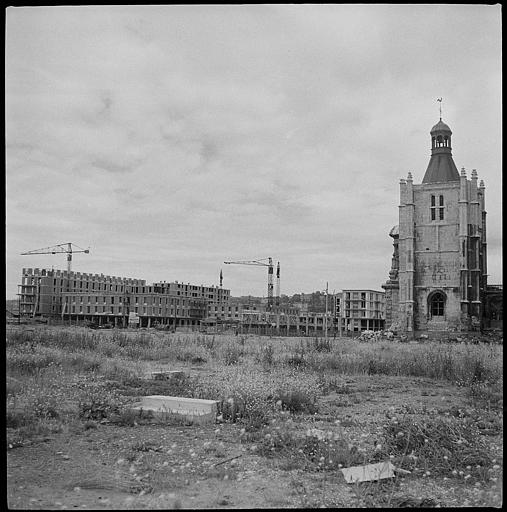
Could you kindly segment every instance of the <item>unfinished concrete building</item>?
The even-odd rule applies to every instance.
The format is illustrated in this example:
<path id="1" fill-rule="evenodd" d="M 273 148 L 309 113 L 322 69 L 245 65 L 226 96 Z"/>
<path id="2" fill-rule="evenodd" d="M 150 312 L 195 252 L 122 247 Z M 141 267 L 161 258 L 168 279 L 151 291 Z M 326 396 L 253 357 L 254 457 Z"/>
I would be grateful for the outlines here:
<path id="1" fill-rule="evenodd" d="M 368 289 L 345 289 L 337 298 L 340 304 L 338 320 L 340 332 L 347 333 L 356 333 L 367 330 L 376 331 L 383 330 L 385 326 L 385 292 Z"/>
<path id="2" fill-rule="evenodd" d="M 22 282 L 19 286 L 19 294 L 20 312 L 22 316 L 58 319 L 77 323 L 86 321 L 101 325 L 108 324 L 125 327 L 131 322 L 141 327 L 150 327 L 156 324 L 171 327 L 197 327 L 203 319 L 207 317 L 212 304 L 230 296 L 230 291 L 213 286 L 209 287 L 178 283 L 157 283 L 147 285 L 145 280 L 86 273 L 42 269 L 23 268 Z"/>
<path id="3" fill-rule="evenodd" d="M 276 306 L 270 309 L 266 302 L 257 304 L 231 301 L 230 290 L 217 286 L 207 286 L 178 282 L 158 282 L 148 285 L 145 280 L 131 278 L 58 270 L 23 268 L 22 279 L 18 293 L 21 316 L 44 319 L 57 323 L 108 325 L 118 327 L 161 327 L 191 329 L 205 328 L 211 331 L 221 331 L 229 329 L 244 333 L 271 334 L 294 336 L 317 336 L 330 335 L 382 329 L 384 325 L 384 293 L 373 290 L 345 290 L 335 296 L 343 297 L 343 310 L 335 309 L 333 296 L 329 297 L 329 315 L 292 306 Z"/>

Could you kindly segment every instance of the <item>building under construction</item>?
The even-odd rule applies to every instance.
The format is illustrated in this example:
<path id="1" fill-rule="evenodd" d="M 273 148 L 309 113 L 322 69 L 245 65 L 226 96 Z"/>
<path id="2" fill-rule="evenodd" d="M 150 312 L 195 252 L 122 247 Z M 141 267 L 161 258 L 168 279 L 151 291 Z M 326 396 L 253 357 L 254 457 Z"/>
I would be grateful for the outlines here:
<path id="1" fill-rule="evenodd" d="M 20 316 L 81 324 L 89 323 L 100 326 L 129 327 L 166 327 L 172 329 L 181 328 L 194 330 L 204 329 L 208 332 L 231 330 L 237 333 L 265 334 L 295 336 L 317 336 L 351 334 L 365 330 L 383 330 L 385 320 L 384 293 L 372 290 L 348 290 L 329 296 L 329 303 L 325 313 L 292 306 L 281 306 L 268 300 L 262 304 L 241 303 L 231 301 L 230 290 L 217 286 L 207 286 L 178 282 L 158 282 L 148 285 L 145 280 L 140 279 L 58 270 L 23 268 L 22 279 L 18 292 Z"/>
<path id="2" fill-rule="evenodd" d="M 261 304 L 235 304 L 229 303 L 211 304 L 208 309 L 208 316 L 204 323 L 218 331 L 233 328 L 241 333 L 270 334 L 293 336 L 320 336 L 329 335 L 336 336 L 357 334 L 366 330 L 378 331 L 385 329 L 385 292 L 373 290 L 356 289 L 339 292 L 328 296 L 328 304 L 327 313 L 312 311 L 306 307 L 282 306 L 270 306 L 268 302 Z"/>
<path id="3" fill-rule="evenodd" d="M 172 327 L 198 327 L 207 316 L 209 304 L 229 300 L 230 291 L 214 286 L 201 286 L 176 282 L 168 283 L 163 282 L 147 285 L 145 280 L 69 271 L 23 268 L 22 283 L 19 287 L 19 307 L 21 316 L 67 320 L 76 323 L 87 321 L 100 326 L 107 324 L 125 328 L 130 324 L 146 327 L 157 325 Z"/>

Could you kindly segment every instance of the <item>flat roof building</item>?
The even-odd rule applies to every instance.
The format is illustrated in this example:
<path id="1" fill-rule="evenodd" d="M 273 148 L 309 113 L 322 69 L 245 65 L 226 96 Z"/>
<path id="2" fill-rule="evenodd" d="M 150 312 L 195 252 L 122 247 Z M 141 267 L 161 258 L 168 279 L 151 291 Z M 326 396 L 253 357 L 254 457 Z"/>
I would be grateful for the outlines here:
<path id="1" fill-rule="evenodd" d="M 56 318 L 72 321 L 88 321 L 99 325 L 108 324 L 126 327 L 129 323 L 129 319 L 134 319 L 140 327 L 149 327 L 158 324 L 174 327 L 186 326 L 197 326 L 208 314 L 208 310 L 210 302 L 226 300 L 230 295 L 230 291 L 213 286 L 209 287 L 178 283 L 157 283 L 147 285 L 145 280 L 132 278 L 58 270 L 23 268 L 22 281 L 19 287 L 20 312 L 21 316 Z"/>

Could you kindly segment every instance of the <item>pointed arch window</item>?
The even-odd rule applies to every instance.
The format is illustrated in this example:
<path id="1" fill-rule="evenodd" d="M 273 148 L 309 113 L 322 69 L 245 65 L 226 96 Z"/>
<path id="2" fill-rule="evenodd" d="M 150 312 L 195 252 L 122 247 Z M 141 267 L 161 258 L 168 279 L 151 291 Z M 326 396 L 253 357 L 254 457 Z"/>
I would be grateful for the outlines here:
<path id="1" fill-rule="evenodd" d="M 431 195 L 430 210 L 431 220 L 435 220 L 436 218 L 436 199 L 434 195 Z"/>

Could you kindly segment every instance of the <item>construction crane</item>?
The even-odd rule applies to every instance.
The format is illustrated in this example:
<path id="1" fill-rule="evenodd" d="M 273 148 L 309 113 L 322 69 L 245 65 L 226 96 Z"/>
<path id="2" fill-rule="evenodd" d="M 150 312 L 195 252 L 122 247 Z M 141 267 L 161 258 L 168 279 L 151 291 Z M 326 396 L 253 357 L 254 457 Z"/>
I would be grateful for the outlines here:
<path id="1" fill-rule="evenodd" d="M 226 264 L 238 264 L 247 265 L 264 266 L 268 267 L 268 309 L 271 310 L 273 305 L 273 261 L 271 257 L 259 260 L 228 261 L 223 262 Z M 277 295 L 279 295 L 280 289 L 279 285 L 280 271 L 280 264 L 278 261 L 277 270 Z M 279 300 L 277 297 L 277 302 Z"/>
<path id="2" fill-rule="evenodd" d="M 83 249 L 75 244 L 71 243 L 65 243 L 63 244 L 59 244 L 51 247 L 43 248 L 26 252 L 20 254 L 23 255 L 48 254 L 67 253 L 67 269 L 70 276 L 72 264 L 72 253 L 90 253 L 89 249 Z M 79 249 L 77 250 L 72 248 L 73 245 Z"/>
<path id="3" fill-rule="evenodd" d="M 279 261 L 277 265 L 276 284 L 276 305 L 277 307 L 280 306 L 280 264 Z"/>

